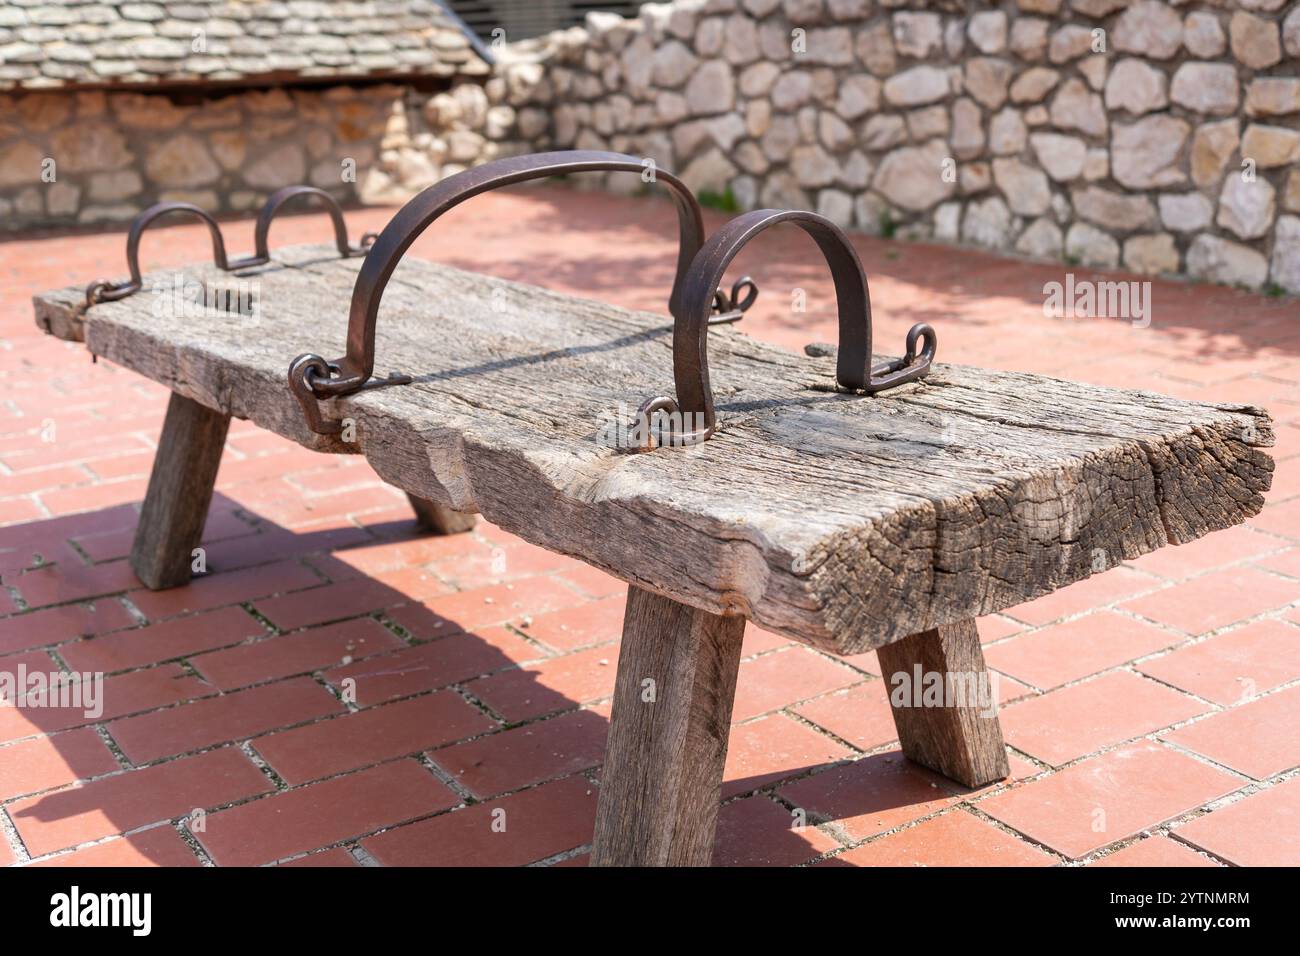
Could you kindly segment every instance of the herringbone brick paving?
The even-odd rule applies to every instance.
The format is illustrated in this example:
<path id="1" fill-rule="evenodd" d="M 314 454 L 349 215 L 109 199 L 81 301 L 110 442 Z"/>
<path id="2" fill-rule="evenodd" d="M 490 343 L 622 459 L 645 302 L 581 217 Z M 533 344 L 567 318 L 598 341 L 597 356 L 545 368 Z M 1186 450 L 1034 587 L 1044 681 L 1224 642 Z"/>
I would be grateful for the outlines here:
<path id="1" fill-rule="evenodd" d="M 0 669 L 105 671 L 105 712 L 94 721 L 76 709 L 0 708 L 0 864 L 353 865 L 584 863 L 590 841 L 625 588 L 616 580 L 482 524 L 471 535 L 419 537 L 404 499 L 355 458 L 317 456 L 240 421 L 232 425 L 205 539 L 209 571 L 186 588 L 148 593 L 124 562 L 162 418 L 165 390 L 36 332 L 28 298 L 36 291 L 121 273 L 123 237 L 119 231 L 0 242 Z M 725 864 L 956 865 L 1300 865 L 1300 304 L 1214 286 L 1155 281 L 1150 329 L 1119 320 L 1044 318 L 1042 285 L 1068 268 L 1004 260 L 971 251 L 860 238 L 882 350 L 894 347 L 912 321 L 931 321 L 940 330 L 940 359 L 1268 407 L 1278 424 L 1277 471 L 1265 511 L 1244 526 L 1153 554 L 978 623 L 990 664 L 997 672 L 1013 771 L 1010 781 L 971 793 L 900 758 L 874 652 L 840 660 L 751 627 L 745 639 L 716 859 Z M 631 306 L 661 310 L 675 259 L 670 205 L 550 187 L 482 197 L 439 222 L 412 254 Z M 757 275 L 764 292 L 744 323 L 749 332 L 793 348 L 834 338 L 833 290 L 811 242 L 778 235 L 737 263 Z M 145 260 L 158 266 L 205 258 L 207 233 L 184 225 L 146 239 Z M 326 236 L 323 216 L 278 221 L 276 244 Z M 350 212 L 352 230 L 381 228 L 392 209 Z M 251 220 L 225 227 L 233 250 L 251 247 Z M 791 311 L 794 289 L 807 292 L 807 312 Z"/>

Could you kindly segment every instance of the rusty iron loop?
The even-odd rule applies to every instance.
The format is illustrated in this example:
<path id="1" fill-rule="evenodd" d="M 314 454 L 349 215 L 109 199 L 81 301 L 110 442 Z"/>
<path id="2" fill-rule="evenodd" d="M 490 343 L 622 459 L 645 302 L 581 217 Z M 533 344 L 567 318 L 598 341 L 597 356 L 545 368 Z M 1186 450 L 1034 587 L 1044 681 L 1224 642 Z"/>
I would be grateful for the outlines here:
<path id="1" fill-rule="evenodd" d="M 759 292 L 757 285 L 751 276 L 745 275 L 734 282 L 729 294 L 720 287 L 715 291 L 713 305 L 714 314 L 709 319 L 709 325 L 715 325 L 733 323 L 741 319 L 746 311 L 754 304 Z"/>
<path id="2" fill-rule="evenodd" d="M 297 357 L 291 364 L 287 378 L 290 390 L 302 408 L 309 427 L 315 433 L 324 435 L 339 434 L 342 430 L 342 423 L 323 419 L 314 391 L 315 382 L 329 378 L 337 369 L 321 356 L 313 354 L 305 354 Z"/>
<path id="3" fill-rule="evenodd" d="M 663 412 L 675 417 L 680 414 L 676 401 L 671 397 L 657 396 L 643 402 L 639 408 L 632 429 L 632 434 L 640 438 L 639 442 L 631 446 L 629 450 L 640 452 L 650 451 L 659 446 L 660 435 L 654 427 L 656 413 Z"/>
<path id="4" fill-rule="evenodd" d="M 112 283 L 105 280 L 98 280 L 89 284 L 86 291 L 86 303 L 88 307 L 98 302 L 115 301 L 125 298 L 139 291 L 144 286 L 139 263 L 139 247 L 144 231 L 156 220 L 169 214 L 182 213 L 197 217 L 207 224 L 212 237 L 214 264 L 225 272 L 229 270 L 224 242 L 218 223 L 200 207 L 185 202 L 160 202 L 144 210 L 133 219 L 128 232 L 126 253 L 131 279 L 120 283 Z"/>
<path id="5" fill-rule="evenodd" d="M 538 178 L 593 171 L 620 171 L 642 173 L 648 168 L 640 158 L 609 151 L 576 150 L 541 153 L 500 159 L 463 171 L 425 189 L 401 208 L 375 240 L 357 277 L 350 308 L 346 355 L 329 364 L 338 371 L 327 380 L 316 379 L 312 390 L 319 399 L 354 393 L 364 387 L 373 374 L 376 325 L 380 302 L 387 284 L 404 253 L 424 230 L 446 212 L 474 196 L 501 187 Z M 682 286 L 688 268 L 704 240 L 703 214 L 693 194 L 675 175 L 656 168 L 654 178 L 669 187 L 677 208 L 679 224 L 679 253 L 669 308 L 675 317 L 683 300 Z"/>
<path id="6" fill-rule="evenodd" d="M 230 269 L 235 270 L 266 264 L 271 260 L 269 245 L 269 231 L 274 218 L 287 203 L 303 198 L 315 198 L 323 204 L 332 221 L 336 246 L 342 258 L 365 255 L 368 247 L 366 236 L 362 237 L 361 244 L 355 247 L 350 245 L 342 209 L 334 198 L 324 190 L 308 185 L 291 185 L 280 188 L 270 195 L 260 211 L 255 227 L 254 242 L 255 250 L 253 255 L 231 262 Z"/>
<path id="7" fill-rule="evenodd" d="M 845 233 L 830 220 L 809 211 L 764 209 L 741 214 L 724 225 L 710 237 L 692 263 L 684 285 L 684 310 L 675 314 L 673 353 L 676 399 L 684 429 L 674 444 L 692 444 L 709 439 L 716 429 L 716 416 L 708 369 L 707 338 L 710 311 L 726 268 L 749 241 L 773 226 L 788 222 L 799 226 L 817 243 L 831 270 L 838 307 L 839 340 L 836 377 L 840 387 L 872 394 L 927 375 L 937 347 L 937 334 L 926 324 L 916 324 L 907 335 L 907 354 L 901 359 L 871 367 L 872 333 L 868 281 L 856 252 Z M 922 338 L 925 346 L 918 359 L 915 346 Z"/>

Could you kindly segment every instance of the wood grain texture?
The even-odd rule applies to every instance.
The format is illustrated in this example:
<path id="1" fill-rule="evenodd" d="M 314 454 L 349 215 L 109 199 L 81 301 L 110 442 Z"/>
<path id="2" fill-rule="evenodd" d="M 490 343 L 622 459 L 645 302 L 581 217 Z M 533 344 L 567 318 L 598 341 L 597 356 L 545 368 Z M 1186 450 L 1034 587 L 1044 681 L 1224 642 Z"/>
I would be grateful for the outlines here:
<path id="1" fill-rule="evenodd" d="M 744 618 L 715 616 L 634 586 L 629 588 L 605 763 L 602 771 L 591 865 L 596 866 L 706 866 L 711 863 L 732 709 L 745 623 Z"/>
<path id="2" fill-rule="evenodd" d="M 417 524 L 420 529 L 433 534 L 444 535 L 464 532 L 474 529 L 478 515 L 459 512 L 433 502 L 408 494 L 407 497 L 416 516 Z"/>
<path id="3" fill-rule="evenodd" d="M 307 350 L 332 358 L 343 353 L 347 308 L 359 260 L 340 260 L 326 247 L 295 247 L 243 277 L 259 282 L 262 310 L 256 318 L 215 310 L 200 318 L 158 316 L 148 293 L 89 309 L 83 331 L 89 349 L 212 408 L 247 419 L 317 450 L 364 454 L 381 477 L 412 495 L 483 517 L 533 543 L 581 558 L 629 582 L 707 611 L 743 614 L 765 627 L 846 655 L 1027 601 L 1122 561 L 1235 524 L 1258 512 L 1271 479 L 1272 420 L 1257 407 L 1189 402 L 1147 392 L 1101 388 L 1034 375 L 939 364 L 925 380 L 872 397 L 846 394 L 834 386 L 834 359 L 799 356 L 723 327 L 710 333 L 710 360 L 720 419 L 720 434 L 700 446 L 628 456 L 602 444 L 602 430 L 651 395 L 672 394 L 670 320 L 408 258 L 395 271 L 380 312 L 376 372 L 407 371 L 416 382 L 322 403 L 323 412 L 355 423 L 355 442 L 310 434 L 283 381 L 290 359 Z M 56 330 L 75 323 L 51 316 L 77 297 L 69 290 L 38 298 L 38 310 Z M 213 286 L 240 279 L 197 265 L 190 276 Z"/>
<path id="4" fill-rule="evenodd" d="M 130 556 L 131 566 L 142 583 L 151 589 L 169 588 L 187 583 L 191 578 L 193 551 L 200 544 L 231 417 L 174 392 L 170 398 Z"/>
<path id="5" fill-rule="evenodd" d="M 969 787 L 978 787 L 1009 775 L 1009 765 L 997 711 L 996 685 L 989 680 L 974 620 L 966 620 L 913 635 L 877 649 L 882 675 L 891 692 L 892 713 L 904 755 Z M 944 706 L 931 706 L 924 696 L 929 675 L 938 677 Z"/>

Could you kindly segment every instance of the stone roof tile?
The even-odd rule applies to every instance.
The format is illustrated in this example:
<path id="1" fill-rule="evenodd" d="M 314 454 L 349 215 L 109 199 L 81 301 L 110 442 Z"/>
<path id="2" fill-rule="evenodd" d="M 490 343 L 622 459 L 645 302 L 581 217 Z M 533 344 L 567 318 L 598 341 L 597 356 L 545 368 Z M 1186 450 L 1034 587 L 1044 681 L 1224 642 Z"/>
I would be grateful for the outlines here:
<path id="1" fill-rule="evenodd" d="M 216 80 L 255 80 L 268 74 L 355 77 L 392 72 L 442 76 L 484 74 L 487 68 L 457 25 L 434 0 L 208 0 L 56 3 L 49 0 L 28 0 L 20 4 L 0 4 L 0 90 L 19 88 L 81 87 L 108 84 L 210 82 Z M 200 37 L 206 46 L 196 51 L 194 41 Z"/>

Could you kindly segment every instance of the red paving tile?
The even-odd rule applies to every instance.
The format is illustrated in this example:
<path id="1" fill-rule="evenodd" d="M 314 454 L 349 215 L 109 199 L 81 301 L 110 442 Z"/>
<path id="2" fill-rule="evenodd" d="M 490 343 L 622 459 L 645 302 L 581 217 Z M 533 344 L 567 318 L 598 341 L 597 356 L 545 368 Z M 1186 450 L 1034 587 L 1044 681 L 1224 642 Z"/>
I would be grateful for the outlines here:
<path id="1" fill-rule="evenodd" d="M 747 658 L 757 654 L 785 647 L 793 646 L 795 642 L 783 636 L 759 627 L 751 622 L 747 621 L 744 633 L 742 649 L 742 656 Z M 874 652 L 868 652 L 870 657 L 874 660 Z M 621 635 L 621 628 L 618 636 Z"/>
<path id="2" fill-rule="evenodd" d="M 516 669 L 507 670 L 491 676 L 468 682 L 464 688 L 509 722 L 519 722 L 612 696 L 618 660 L 618 644 L 610 644 L 590 648 Z"/>
<path id="3" fill-rule="evenodd" d="M 39 646 L 58 643 L 78 637 L 92 636 L 135 625 L 136 621 L 121 602 L 113 599 L 102 599 L 89 606 L 71 604 L 31 612 L 0 620 L 0 654 L 7 654 Z"/>
<path id="4" fill-rule="evenodd" d="M 980 801 L 980 810 L 1032 839 L 1075 859 L 1169 820 L 1240 788 L 1241 780 L 1150 741 L 1142 741 L 1081 762 L 1057 773 Z"/>
<path id="5" fill-rule="evenodd" d="M 1300 579 L 1300 548 L 1293 548 L 1275 555 L 1262 558 L 1254 563 L 1259 567 L 1285 575 L 1292 578 Z"/>
<path id="6" fill-rule="evenodd" d="M 284 561 L 241 571 L 213 572 L 193 580 L 186 586 L 153 592 L 142 589 L 130 592 L 128 597 L 135 606 L 152 621 L 236 603 L 248 602 L 270 595 L 299 590 L 320 585 L 321 577 L 304 565 L 295 561 Z"/>
<path id="7" fill-rule="evenodd" d="M 581 604 L 585 600 L 580 593 L 559 580 L 559 576 L 539 576 L 458 593 L 425 601 L 424 605 L 429 611 L 460 629 L 470 630 L 491 625 L 510 622 L 517 623 L 524 618 Z"/>
<path id="8" fill-rule="evenodd" d="M 363 615 L 402 603 L 408 599 L 405 594 L 375 580 L 366 580 L 325 585 L 280 596 L 254 601 L 255 608 L 281 630 L 290 630 Z"/>
<path id="9" fill-rule="evenodd" d="M 1138 664 L 1139 670 L 1158 679 L 1225 706 L 1241 703 L 1300 677 L 1300 628 L 1278 620 L 1266 619 L 1220 634 L 1201 642 L 1184 646 L 1173 652 Z"/>
<path id="10" fill-rule="evenodd" d="M 556 576 L 579 592 L 594 600 L 615 596 L 626 597 L 627 584 L 612 576 L 596 568 L 574 561 L 570 568 Z"/>
<path id="11" fill-rule="evenodd" d="M 563 610 L 534 616 L 525 630 L 529 637 L 557 651 L 571 651 L 590 645 L 619 639 L 621 635 L 623 614 L 626 602 L 625 597 L 620 595 L 606 598 Z"/>
<path id="12" fill-rule="evenodd" d="M 853 752 L 809 727 L 782 714 L 772 714 L 744 724 L 732 726 L 724 772 L 722 795 L 726 799 L 760 789 L 782 780 L 851 756 Z"/>
<path id="13" fill-rule="evenodd" d="M 776 793 L 786 802 L 805 811 L 810 822 L 826 822 L 855 842 L 933 814 L 954 804 L 958 800 L 939 782 L 942 778 L 908 761 L 896 750 L 861 758 L 853 763 L 780 787 Z"/>
<path id="14" fill-rule="evenodd" d="M 1206 711 L 1206 705 L 1174 690 L 1124 671 L 1117 671 L 1084 683 L 1063 688 L 1009 705 L 1001 711 L 1002 727 L 1008 744 L 1045 762 L 1057 766 L 1104 748 L 1188 719 Z"/>
<path id="15" fill-rule="evenodd" d="M 1252 528 L 1300 541 L 1300 498 L 1292 498 L 1288 501 L 1272 504 L 1248 522 Z M 1291 432 L 1300 432 L 1300 429 L 1292 429 Z"/>
<path id="16" fill-rule="evenodd" d="M 1300 765 L 1300 685 L 1246 703 L 1196 722 L 1164 736 L 1169 741 L 1257 779 L 1264 779 Z"/>
<path id="17" fill-rule="evenodd" d="M 141 832 L 109 840 L 103 843 L 48 858 L 33 865 L 48 867 L 196 867 L 202 865 L 191 848 L 170 825 L 162 825 Z"/>
<path id="18" fill-rule="evenodd" d="M 785 707 L 791 702 L 811 698 L 849 686 L 862 680 L 862 675 L 808 648 L 792 647 L 745 661 L 740 666 L 732 721 L 741 721 Z"/>
<path id="19" fill-rule="evenodd" d="M 192 658 L 191 663 L 204 678 L 224 691 L 256 683 L 348 664 L 384 651 L 393 650 L 405 646 L 395 635 L 373 619 L 361 618 L 205 654 Z"/>
<path id="20" fill-rule="evenodd" d="M 1153 836 L 1138 841 L 1098 859 L 1088 865 L 1096 867 L 1213 867 L 1218 865 L 1215 861 L 1176 841 L 1164 836 Z"/>
<path id="21" fill-rule="evenodd" d="M 790 810 L 766 796 L 759 795 L 734 801 L 723 806 L 720 810 L 713 863 L 717 866 L 791 866 L 801 864 L 840 847 L 838 841 L 815 826 L 798 821 Z"/>
<path id="22" fill-rule="evenodd" d="M 227 748 L 101 779 L 77 787 L 17 801 L 5 807 L 21 838 L 33 857 L 188 814 L 195 808 L 212 808 L 272 789 L 269 781 L 239 750 Z"/>
<path id="23" fill-rule="evenodd" d="M 1163 582 L 1159 579 L 1122 566 L 1113 568 L 1029 602 L 1009 608 L 1002 613 L 1014 619 L 1033 625 L 1041 625 L 1159 587 Z"/>
<path id="24" fill-rule="evenodd" d="M 1057 862 L 1057 858 L 965 811 L 954 810 L 877 839 L 828 860 L 825 865 L 842 866 L 941 866 L 964 867 L 1050 866 Z"/>
<path id="25" fill-rule="evenodd" d="M 367 709 L 258 738 L 252 745 L 287 783 L 296 784 L 433 748 L 488 732 L 499 725 L 452 691 L 441 691 L 425 696 Z"/>
<path id="26" fill-rule="evenodd" d="M 977 619 L 977 631 L 982 644 L 988 644 L 1021 632 L 1026 628 L 1024 624 L 1009 617 L 999 614 L 983 616 Z"/>
<path id="27" fill-rule="evenodd" d="M 1126 563 L 1140 570 L 1176 581 L 1244 560 L 1280 550 L 1286 546 L 1286 542 L 1270 535 L 1262 534 L 1247 527 L 1237 526 L 1182 545 L 1165 547 Z"/>
<path id="28" fill-rule="evenodd" d="M 1154 626 L 1113 612 L 1102 611 L 1006 640 L 985 649 L 984 656 L 989 666 L 1040 689 L 1047 690 L 1117 666 L 1180 642 L 1183 638 Z"/>
<path id="29" fill-rule="evenodd" d="M 536 862 L 590 843 L 594 827 L 597 795 L 595 786 L 579 775 L 457 810 L 394 829 L 362 841 L 362 846 L 386 866 L 518 866 Z"/>
<path id="30" fill-rule="evenodd" d="M 403 760 L 284 792 L 207 815 L 204 832 L 194 834 L 218 865 L 249 866 L 264 864 L 360 836 L 454 806 L 461 800 L 415 760 Z"/>
<path id="31" fill-rule="evenodd" d="M 1295 584 L 1253 568 L 1246 567 L 1214 572 L 1120 605 L 1125 609 L 1157 622 L 1177 628 L 1189 634 L 1199 635 L 1283 606 L 1298 599 Z"/>
<path id="32" fill-rule="evenodd" d="M 12 578 L 6 582 L 16 589 L 30 608 L 88 600 L 137 588 L 140 584 L 124 560 L 108 564 L 77 567 L 66 563 L 30 571 Z"/>
<path id="33" fill-rule="evenodd" d="M 0 743 L 40 733 L 50 733 L 143 711 L 215 693 L 215 689 L 186 672 L 180 665 L 168 664 L 162 666 L 105 678 L 102 692 L 103 714 L 89 714 L 83 707 L 68 707 L 37 709 L 0 707 Z"/>
<path id="34" fill-rule="evenodd" d="M 232 607 L 193 616 L 181 618 L 62 646 L 59 653 L 74 671 L 111 673 L 189 656 L 220 647 L 237 644 L 249 638 L 265 635 L 267 630 L 258 620 L 239 607 Z"/>
<path id="35" fill-rule="evenodd" d="M 0 243 L 12 294 L 0 310 L 0 377 L 24 369 L 10 407 L 38 424 L 55 408 L 59 442 L 42 442 L 35 428 L 0 426 L 0 564 L 0 668 L 55 668 L 48 646 L 76 670 L 108 670 L 101 717 L 73 708 L 0 708 L 0 799 L 102 773 L 85 785 L 11 800 L 5 807 L 37 855 L 87 840 L 108 840 L 52 859 L 94 865 L 196 864 L 198 856 L 166 821 L 267 791 L 270 781 L 233 747 L 122 773 L 88 722 L 121 734 L 126 757 L 141 760 L 251 736 L 289 782 L 320 781 L 208 816 L 227 828 L 211 839 L 221 862 L 285 860 L 296 866 L 358 865 L 341 843 L 384 846 L 394 864 L 409 844 L 411 859 L 528 862 L 581 849 L 591 837 L 588 813 L 564 815 L 570 787 L 592 802 L 583 773 L 598 774 L 607 725 L 608 697 L 627 586 L 606 573 L 526 543 L 483 520 L 469 535 L 417 536 L 405 503 L 359 459 L 314 454 L 245 422 L 233 423 L 204 540 L 210 572 L 184 588 L 147 592 L 124 561 L 168 393 L 106 362 L 83 370 L 84 348 L 44 338 L 31 324 L 29 294 L 99 273 L 104 256 L 120 254 L 120 233 L 35 239 L 44 266 L 33 268 Z M 1177 746 L 1266 779 L 1263 791 L 1103 857 L 1107 866 L 1209 859 L 1183 845 L 1198 833 L 1230 862 L 1270 861 L 1285 845 L 1271 836 L 1295 786 L 1270 805 L 1280 767 L 1296 763 L 1293 668 L 1288 633 L 1299 632 L 1300 480 L 1297 336 L 1261 349 L 1260 322 L 1277 322 L 1280 303 L 1263 297 L 1162 282 L 1162 295 L 1181 304 L 1173 324 L 1152 330 L 1141 361 L 1123 355 L 1107 330 L 1045 322 L 1033 268 L 979 254 L 919 245 L 891 260 L 892 243 L 856 238 L 885 309 L 881 334 L 903 334 L 907 314 L 943 313 L 949 342 L 968 362 L 1149 387 L 1200 400 L 1263 403 L 1279 421 L 1274 484 L 1264 511 L 1246 525 L 1153 554 L 978 622 L 1013 742 L 1043 760 L 1084 759 L 1057 773 L 1012 756 L 1014 788 L 999 784 L 970 793 L 901 759 L 877 754 L 829 771 L 826 765 L 893 744 L 893 728 L 874 651 L 835 661 L 750 624 L 746 633 L 716 862 L 797 865 L 866 838 L 836 860 L 942 863 L 958 852 L 1014 855 L 1030 845 L 969 812 L 970 801 L 1016 818 L 1057 849 L 1108 845 L 1210 801 L 1244 782 L 1170 746 L 1145 742 L 1097 755 L 1128 736 L 1158 731 L 1200 698 L 1228 708 L 1170 734 Z M 613 261 L 658 255 L 671 275 L 671 208 L 653 208 L 645 244 L 594 247 L 582 233 L 520 234 L 503 250 L 501 226 L 558 206 L 599 220 L 646 218 L 641 202 L 554 189 L 487 196 L 451 261 L 636 307 L 661 308 L 661 275 L 599 289 L 585 272 L 557 274 L 545 265 L 556 241 L 571 241 Z M 790 325 L 772 303 L 747 315 L 747 331 L 794 348 L 835 331 L 831 309 Z M 814 285 L 829 304 L 830 282 L 813 250 L 768 282 Z M 170 230 L 166 253 L 175 263 L 208 255 L 206 231 L 188 226 Z M 802 792 L 831 822 L 800 828 L 772 793 Z M 446 812 L 460 800 L 410 754 L 419 752 L 487 802 Z M 494 801 L 529 820 L 526 830 L 481 833 Z M 324 217 L 286 219 L 285 235 L 316 236 Z M 383 226 L 393 209 L 350 211 L 358 229 Z M 498 726 L 459 695 L 472 695 L 521 726 Z M 1096 804 L 1107 803 L 1107 833 L 1092 832 Z M 349 714 L 311 674 L 363 710 Z M 238 606 L 249 603 L 271 620 L 274 630 Z M 1246 679 L 1266 698 L 1242 700 Z M 115 839 L 122 826 L 153 828 Z M 0 839 L 0 866 L 15 855 Z M 583 851 L 560 865 L 585 865 Z"/>
<path id="36" fill-rule="evenodd" d="M 369 706 L 382 701 L 443 687 L 541 658 L 543 653 L 505 628 L 482 628 L 474 633 L 455 633 L 440 639 L 331 669 L 324 674 L 325 679 L 341 693 L 350 693 L 359 706 Z"/>
<path id="37" fill-rule="evenodd" d="M 1175 832 L 1179 838 L 1237 866 L 1300 866 L 1300 778 L 1293 778 L 1270 789 L 1253 794 L 1178 827 Z"/>
<path id="38" fill-rule="evenodd" d="M 486 545 L 469 560 L 463 555 L 441 556 L 433 566 L 439 577 L 463 590 L 470 590 L 521 578 L 572 569 L 577 566 L 573 559 L 521 541 L 515 538 L 498 545 Z"/>
<path id="39" fill-rule="evenodd" d="M 608 716 L 594 709 L 586 709 L 514 728 L 473 741 L 455 745 L 430 753 L 431 759 L 462 785 L 481 797 L 486 798 L 541 782 L 548 779 L 590 769 L 601 763 L 608 729 Z"/>
<path id="40" fill-rule="evenodd" d="M 7 800 L 19 795 L 35 793 L 115 771 L 120 768 L 114 756 L 92 729 L 78 729 L 64 733 L 31 738 L 0 749 L 0 800 Z"/>
<path id="41" fill-rule="evenodd" d="M 282 726 L 300 723 L 343 711 L 343 705 L 327 690 L 307 677 L 290 680 L 214 697 L 109 723 L 106 728 L 128 759 L 139 764 L 232 741 L 240 741 Z"/>
<path id="42" fill-rule="evenodd" d="M 882 680 L 872 680 L 856 686 L 846 692 L 830 694 L 794 707 L 793 713 L 823 728 L 861 750 L 872 750 L 894 741 L 897 736 L 888 695 L 888 685 Z"/>

